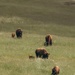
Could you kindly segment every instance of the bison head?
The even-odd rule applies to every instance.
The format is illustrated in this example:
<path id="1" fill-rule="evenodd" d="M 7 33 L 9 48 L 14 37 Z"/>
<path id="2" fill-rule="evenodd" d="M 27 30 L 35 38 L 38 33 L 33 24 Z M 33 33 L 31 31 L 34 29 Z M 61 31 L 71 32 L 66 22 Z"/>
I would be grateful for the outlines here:
<path id="1" fill-rule="evenodd" d="M 47 60 L 50 54 L 46 52 L 44 53 L 42 58 L 47 58 Z"/>
<path id="2" fill-rule="evenodd" d="M 58 66 L 54 66 L 54 68 L 52 70 L 52 75 L 58 75 L 60 71 L 60 68 Z"/>

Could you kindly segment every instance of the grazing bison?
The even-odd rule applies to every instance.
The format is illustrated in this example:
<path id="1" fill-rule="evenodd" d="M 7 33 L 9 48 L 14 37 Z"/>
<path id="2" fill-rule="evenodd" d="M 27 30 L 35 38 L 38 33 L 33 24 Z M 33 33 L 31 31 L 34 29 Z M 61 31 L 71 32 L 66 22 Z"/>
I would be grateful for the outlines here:
<path id="1" fill-rule="evenodd" d="M 46 43 L 47 47 L 48 45 L 52 45 L 52 37 L 49 33 L 45 38 Z"/>
<path id="2" fill-rule="evenodd" d="M 15 33 L 13 33 L 11 35 L 13 39 L 15 37 Z"/>
<path id="3" fill-rule="evenodd" d="M 41 48 L 39 48 L 35 50 L 36 57 L 39 58 L 37 57 L 42 58 L 47 58 L 48 60 L 49 53 L 45 50 L 47 49 Z"/>
<path id="4" fill-rule="evenodd" d="M 54 66 L 54 68 L 52 70 L 52 75 L 58 75 L 60 71 L 60 68 L 58 66 Z"/>
<path id="5" fill-rule="evenodd" d="M 17 29 L 16 32 L 17 39 L 18 38 L 22 38 L 22 30 L 21 29 Z"/>

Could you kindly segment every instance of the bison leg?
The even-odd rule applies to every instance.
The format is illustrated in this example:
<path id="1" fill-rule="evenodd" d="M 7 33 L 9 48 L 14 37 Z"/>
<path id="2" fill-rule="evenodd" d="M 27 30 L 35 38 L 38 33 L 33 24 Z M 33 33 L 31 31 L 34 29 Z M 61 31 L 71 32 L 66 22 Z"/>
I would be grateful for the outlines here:
<path id="1" fill-rule="evenodd" d="M 44 59 L 48 59 L 48 54 L 43 54 L 42 58 Z"/>
<path id="2" fill-rule="evenodd" d="M 47 47 L 49 44 L 49 42 L 46 42 Z"/>
<path id="3" fill-rule="evenodd" d="M 36 56 L 38 59 L 38 54 L 36 52 Z"/>
<path id="4" fill-rule="evenodd" d="M 52 40 L 50 40 L 50 45 L 52 45 Z"/>
<path id="5" fill-rule="evenodd" d="M 56 70 L 54 68 L 52 71 L 52 75 L 57 75 L 56 72 Z"/>

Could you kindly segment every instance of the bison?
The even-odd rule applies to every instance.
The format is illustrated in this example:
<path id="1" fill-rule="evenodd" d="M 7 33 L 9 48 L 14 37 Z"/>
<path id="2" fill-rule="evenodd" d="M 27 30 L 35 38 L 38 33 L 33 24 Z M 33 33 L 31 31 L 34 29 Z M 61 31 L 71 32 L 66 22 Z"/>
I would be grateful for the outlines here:
<path id="1" fill-rule="evenodd" d="M 29 55 L 29 59 L 34 59 L 35 57 L 31 55 Z"/>
<path id="2" fill-rule="evenodd" d="M 58 66 L 54 66 L 52 70 L 52 75 L 58 75 L 60 71 L 60 68 Z"/>
<path id="3" fill-rule="evenodd" d="M 37 57 L 42 58 L 47 58 L 48 60 L 49 54 L 46 50 L 45 48 L 37 48 L 35 51 L 36 57 L 39 58 Z"/>
<path id="4" fill-rule="evenodd" d="M 13 39 L 15 37 L 15 33 L 13 33 L 11 35 Z"/>
<path id="5" fill-rule="evenodd" d="M 46 45 L 49 46 L 47 45 L 52 45 L 52 37 L 49 33 L 45 38 Z"/>
<path id="6" fill-rule="evenodd" d="M 22 38 L 22 31 L 19 27 L 16 31 L 16 34 L 17 38 Z"/>

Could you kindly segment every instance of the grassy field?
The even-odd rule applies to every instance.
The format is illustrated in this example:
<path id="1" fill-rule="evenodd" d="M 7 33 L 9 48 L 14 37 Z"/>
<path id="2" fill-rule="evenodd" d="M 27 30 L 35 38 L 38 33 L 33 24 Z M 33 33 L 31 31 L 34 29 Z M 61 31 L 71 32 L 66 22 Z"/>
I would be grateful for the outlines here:
<path id="1" fill-rule="evenodd" d="M 67 36 L 75 37 L 75 12 L 74 8 L 75 10 L 75 6 L 73 5 L 68 6 L 63 3 L 69 0 L 56 0 L 58 1 L 54 0 L 46 0 L 48 1 L 43 0 L 39 1 L 41 0 L 21 0 L 23 1 L 17 0 L 18 1 L 12 0 L 0 0 L 0 24 L 1 28 L 0 26 L 0 31 L 5 31 L 5 32 L 9 31 L 7 32 L 13 31 L 18 28 L 18 27 L 23 29 L 25 34 L 25 32 L 28 33 L 26 32 L 30 33 L 45 34 L 50 33 L 54 35 Z"/>
<path id="2" fill-rule="evenodd" d="M 30 0 L 0 0 L 0 74 L 3 75 L 50 75 L 51 73 L 51 69 L 56 65 L 58 65 L 60 68 L 60 74 L 58 75 L 75 75 L 75 9 L 75 5 L 65 5 L 64 2 L 69 1 L 71 0 L 68 0 Z M 35 56 L 35 52 L 36 48 L 41 48 L 43 47 L 47 49 L 47 50 L 50 54 L 49 59 L 44 59 L 46 60 L 40 59 L 32 59 L 30 60 L 28 56 L 31 55 Z M 23 31 L 23 35 L 22 39 L 13 38 L 12 39 L 11 34 L 13 31 L 14 33 L 17 28 L 21 28 Z M 53 38 L 53 45 L 48 47 L 44 46 L 45 38 L 45 37 L 47 34 L 51 34 Z"/>
<path id="3" fill-rule="evenodd" d="M 74 51 L 75 47 L 75 39 L 73 38 L 62 37 L 53 35 L 53 46 L 50 46 L 46 47 L 42 44 L 44 44 L 44 37 L 45 37 L 44 35 L 32 34 L 24 34 L 22 39 L 12 38 L 11 39 L 11 35 L 10 37 L 11 33 L 0 33 L 0 74 L 3 75 L 17 75 L 15 74 L 20 75 L 36 75 L 34 74 L 39 75 L 40 73 L 40 75 L 44 74 L 42 75 L 49 75 L 51 74 L 51 70 L 53 66 L 58 65 L 60 67 L 61 71 L 60 70 L 60 75 L 75 75 L 75 49 Z M 50 54 L 49 59 L 45 60 L 41 59 L 32 59 L 30 60 L 28 56 L 31 55 L 35 56 L 35 49 L 38 48 L 39 46 L 40 48 L 43 47 L 47 49 L 47 50 Z"/>

